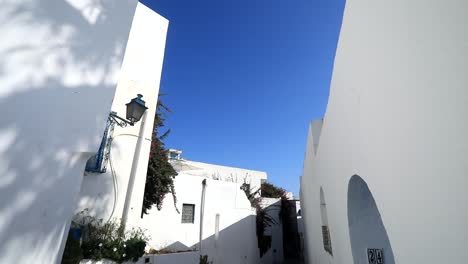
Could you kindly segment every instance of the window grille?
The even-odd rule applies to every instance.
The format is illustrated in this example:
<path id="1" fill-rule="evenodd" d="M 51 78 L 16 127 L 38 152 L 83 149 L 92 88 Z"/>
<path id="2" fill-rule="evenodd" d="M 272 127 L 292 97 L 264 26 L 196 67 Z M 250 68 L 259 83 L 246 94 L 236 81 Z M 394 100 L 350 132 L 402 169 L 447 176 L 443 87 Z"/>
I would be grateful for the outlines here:
<path id="1" fill-rule="evenodd" d="M 333 255 L 332 250 L 331 239 L 330 235 L 330 231 L 328 227 L 329 226 L 322 226 L 322 229 L 323 243 L 325 251 L 326 251 L 331 255 Z"/>
<path id="2" fill-rule="evenodd" d="M 195 205 L 193 204 L 183 204 L 182 211 L 182 223 L 194 223 Z"/>

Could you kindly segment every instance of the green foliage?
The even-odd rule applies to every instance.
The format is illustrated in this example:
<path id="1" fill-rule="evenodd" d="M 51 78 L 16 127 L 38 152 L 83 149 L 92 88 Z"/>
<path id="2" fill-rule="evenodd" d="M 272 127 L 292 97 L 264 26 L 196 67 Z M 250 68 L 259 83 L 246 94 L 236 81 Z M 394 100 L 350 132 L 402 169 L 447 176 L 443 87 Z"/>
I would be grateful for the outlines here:
<path id="1" fill-rule="evenodd" d="M 276 186 L 270 183 L 266 182 L 265 182 L 261 184 L 261 193 L 262 197 L 269 198 L 282 198 L 286 196 L 286 191 L 282 188 Z"/>
<path id="2" fill-rule="evenodd" d="M 208 257 L 208 255 L 200 255 L 199 262 L 199 264 L 211 264 L 214 262 L 209 262 Z"/>
<path id="3" fill-rule="evenodd" d="M 71 228 L 79 228 L 82 232 L 82 239 L 81 246 L 82 258 L 95 260 L 106 259 L 112 260 L 118 263 L 126 261 L 136 261 L 145 254 L 145 249 L 148 238 L 141 229 L 135 228 L 129 231 L 124 231 L 123 226 L 115 221 L 104 222 L 93 217 L 85 215 L 83 211 L 79 217 L 79 221 L 74 221 Z M 73 237 L 69 237 L 70 243 L 74 243 L 74 247 L 70 247 L 65 249 L 64 257 L 73 255 L 76 247 Z M 62 262 L 72 264 L 77 262 Z"/>
<path id="4" fill-rule="evenodd" d="M 271 247 L 272 238 L 273 237 L 264 235 L 259 237 L 258 238 L 258 246 L 260 253 L 260 257 L 262 257 Z"/>
<path id="5" fill-rule="evenodd" d="M 144 253 L 146 245 L 146 241 L 143 240 L 137 237 L 130 237 L 126 242 L 126 251 L 127 258 L 133 260 L 133 261 L 137 261 Z"/>
<path id="6" fill-rule="evenodd" d="M 161 130 L 164 126 L 165 116 L 171 110 L 160 101 L 158 101 L 157 110 L 155 117 L 149 161 L 144 194 L 142 214 L 148 214 L 148 212 L 155 204 L 159 211 L 162 207 L 164 199 L 167 193 L 172 193 L 174 200 L 174 206 L 178 212 L 176 205 L 176 195 L 174 185 L 174 180 L 177 174 L 168 160 L 168 153 L 162 140 L 169 134 L 170 130 L 168 130 L 161 135 Z"/>
<path id="7" fill-rule="evenodd" d="M 271 248 L 271 236 L 264 235 L 265 229 L 270 226 L 277 224 L 275 220 L 266 212 L 265 208 L 262 208 L 260 203 L 262 198 L 257 195 L 259 193 L 260 189 L 253 191 L 250 189 L 250 185 L 246 183 L 243 183 L 240 188 L 240 189 L 244 191 L 251 204 L 252 207 L 256 209 L 256 231 L 258 247 L 260 251 L 260 258 Z"/>

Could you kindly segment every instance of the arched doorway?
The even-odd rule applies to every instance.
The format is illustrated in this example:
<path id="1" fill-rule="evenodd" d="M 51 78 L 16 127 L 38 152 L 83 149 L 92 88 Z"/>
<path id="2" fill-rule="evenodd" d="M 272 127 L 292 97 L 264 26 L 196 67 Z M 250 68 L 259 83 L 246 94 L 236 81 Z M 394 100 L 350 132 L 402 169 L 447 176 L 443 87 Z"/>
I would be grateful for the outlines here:
<path id="1" fill-rule="evenodd" d="M 354 262 L 354 264 L 395 264 L 393 251 L 384 225 L 372 194 L 369 189 L 365 181 L 357 175 L 353 175 L 350 180 L 348 187 L 348 221 L 351 245 Z"/>

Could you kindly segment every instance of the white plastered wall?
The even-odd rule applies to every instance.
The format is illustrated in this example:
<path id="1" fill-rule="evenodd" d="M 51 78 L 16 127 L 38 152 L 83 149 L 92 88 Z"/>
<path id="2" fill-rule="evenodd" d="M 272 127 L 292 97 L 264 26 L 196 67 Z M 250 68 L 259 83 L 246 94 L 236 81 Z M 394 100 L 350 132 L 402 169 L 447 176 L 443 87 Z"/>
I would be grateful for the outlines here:
<path id="1" fill-rule="evenodd" d="M 245 183 L 250 184 L 250 188 L 254 191 L 258 190 L 261 186 L 261 182 L 267 180 L 267 173 L 262 171 L 258 171 L 240 168 L 218 165 L 182 159 L 183 160 L 176 160 L 172 159 L 174 160 L 170 160 L 176 170 L 180 167 L 183 169 L 187 167 L 192 168 L 184 173 L 195 176 L 199 176 L 211 179 L 219 180 L 229 182 L 233 182 L 242 184 Z"/>
<path id="2" fill-rule="evenodd" d="M 273 223 L 269 226 L 265 228 L 265 235 L 271 236 L 271 247 L 267 251 L 263 257 L 262 255 L 261 262 L 263 264 L 278 264 L 283 263 L 284 259 L 283 244 L 283 227 L 282 222 L 280 218 L 281 202 L 281 198 L 261 198 L 261 206 L 266 212 L 273 220 Z"/>
<path id="3" fill-rule="evenodd" d="M 208 255 L 210 259 L 216 263 L 234 264 L 243 263 L 258 263 L 259 255 L 256 236 L 255 211 L 251 206 L 245 194 L 240 188 L 241 184 L 207 179 L 203 228 L 202 255 Z M 182 214 L 182 204 L 191 204 L 195 205 L 194 223 L 181 223 L 182 215 L 178 213 L 174 207 L 174 201 L 171 194 L 166 195 L 161 211 L 154 207 L 141 219 L 141 225 L 151 237 L 149 247 L 156 249 L 178 250 L 199 249 L 200 215 L 202 184 L 204 178 L 180 173 L 175 179 L 175 186 L 177 201 L 176 205 Z M 219 213 L 219 237 L 215 238 L 216 217 Z"/>
<path id="4" fill-rule="evenodd" d="M 0 130 L 0 239 L 0 263 L 59 263 L 68 228 L 77 199 L 86 160 L 98 149 L 115 90 L 133 15 L 137 1 L 91 1 L 57 0 L 53 1 L 7 0 L 2 2 L 0 13 L 0 33 L 2 37 L 0 44 L 0 109 L 3 114 Z"/>
<path id="5" fill-rule="evenodd" d="M 465 157 L 468 152 L 468 124 L 467 120 L 468 78 L 466 72 L 468 60 L 467 2 L 454 0 L 442 1 L 409 1 L 401 0 L 389 1 L 347 0 L 335 62 L 329 102 L 316 155 L 314 149 L 314 131 L 309 132 L 301 190 L 309 263 L 353 263 L 348 224 L 347 200 L 348 182 L 353 175 L 359 175 L 366 183 L 374 198 L 391 245 L 396 263 L 464 263 L 468 257 L 467 247 L 468 243 L 468 197 L 466 193 L 468 164 Z M 333 249 L 333 258 L 324 251 L 320 226 L 320 187 L 324 189 Z"/>
<path id="6" fill-rule="evenodd" d="M 141 214 L 152 133 L 163 63 L 168 24 L 167 20 L 141 3 L 138 3 L 132 25 L 116 93 L 113 101 L 112 108 L 119 116 L 125 117 L 127 103 L 138 94 L 142 94 L 148 108 L 141 120 L 133 126 L 121 127 L 115 125 L 109 160 L 106 173 L 99 174 L 95 173 L 86 173 L 84 179 L 76 212 L 88 209 L 90 214 L 105 221 L 111 219 L 119 220 L 123 217 L 125 200 L 130 199 L 127 226 L 138 226 Z M 142 146 L 137 161 L 135 182 L 133 188 L 128 186 L 136 148 L 138 138 L 142 139 Z M 140 138 L 140 128 L 143 132 Z M 127 198 L 131 194 L 131 199 Z"/>

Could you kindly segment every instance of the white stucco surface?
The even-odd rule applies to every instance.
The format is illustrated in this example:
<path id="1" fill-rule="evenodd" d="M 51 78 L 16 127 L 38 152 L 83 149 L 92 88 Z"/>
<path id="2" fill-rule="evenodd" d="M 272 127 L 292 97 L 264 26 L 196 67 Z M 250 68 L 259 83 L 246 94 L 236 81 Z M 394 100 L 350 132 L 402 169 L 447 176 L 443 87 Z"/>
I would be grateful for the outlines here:
<path id="1" fill-rule="evenodd" d="M 282 221 L 280 220 L 281 200 L 280 198 L 261 198 L 261 206 L 271 218 L 274 222 L 270 226 L 265 228 L 265 235 L 271 236 L 271 247 L 265 254 L 261 259 L 261 264 L 279 264 L 283 263 L 284 258 L 283 247 L 283 230 Z"/>
<path id="2" fill-rule="evenodd" d="M 191 251 L 193 252 L 188 252 L 168 254 L 162 254 L 158 255 L 152 254 L 145 255 L 139 259 L 135 262 L 132 261 L 124 262 L 124 264 L 199 264 L 199 257 L 200 255 L 198 251 Z M 116 264 L 116 262 L 108 260 L 98 260 L 100 261 L 90 260 L 86 259 L 81 261 L 80 264 Z"/>
<path id="3" fill-rule="evenodd" d="M 321 130 L 314 129 L 314 122 L 309 132 L 303 175 L 301 182 L 301 201 L 309 263 L 357 263 L 352 259 L 363 260 L 353 248 L 383 247 L 385 256 L 394 255 L 394 263 L 464 263 L 468 257 L 468 227 L 468 196 L 466 190 L 468 165 L 466 161 L 468 125 L 467 119 L 468 79 L 466 72 L 468 59 L 467 2 L 454 0 L 442 1 L 411 1 L 399 0 L 389 1 L 347 0 L 334 67 L 328 106 Z M 323 248 L 321 229 L 320 188 L 323 188 L 328 214 L 328 220 L 333 250 L 332 257 Z M 358 175 L 366 188 L 354 188 L 350 182 L 352 175 Z M 355 225 L 360 213 L 366 226 Z M 354 192 L 367 189 L 367 195 Z M 383 243 L 387 235 L 388 245 Z"/>
<path id="4" fill-rule="evenodd" d="M 202 186 L 202 180 L 207 180 L 203 226 L 202 254 L 207 256 L 216 263 L 236 264 L 241 263 L 259 263 L 259 254 L 256 236 L 255 211 L 251 206 L 243 190 L 240 189 L 241 183 L 223 180 L 227 176 L 234 175 L 240 171 L 244 177 L 245 170 L 202 163 L 192 162 L 190 166 L 197 166 L 197 168 L 186 165 L 177 168 L 183 169 L 175 179 L 175 188 L 177 200 L 176 206 L 182 213 L 182 204 L 195 204 L 194 223 L 181 223 L 182 214 L 177 213 L 174 207 L 174 201 L 171 194 L 166 195 L 161 211 L 156 208 L 151 209 L 148 214 L 143 217 L 140 226 L 146 229 L 151 238 L 149 246 L 155 249 L 180 250 L 199 249 L 200 213 Z M 216 225 L 216 215 L 219 215 L 219 236 L 215 237 Z M 213 168 L 217 168 L 218 176 L 216 181 L 212 177 Z M 266 178 L 266 173 L 262 172 L 256 173 Z M 249 171 L 252 175 L 254 171 Z"/>
<path id="5" fill-rule="evenodd" d="M 179 172 L 189 175 L 202 177 L 210 179 L 243 184 L 244 183 L 250 184 L 250 188 L 255 191 L 259 189 L 261 185 L 262 180 L 265 181 L 267 180 L 267 172 L 246 169 L 226 166 L 212 164 L 194 161 L 183 159 L 171 159 L 170 161 L 174 168 Z"/>
<path id="6" fill-rule="evenodd" d="M 2 38 L 0 45 L 0 111 L 4 113 L 0 127 L 0 246 L 0 263 L 59 263 L 69 225 L 77 200 L 86 161 L 98 148 L 112 102 L 133 16 L 137 1 L 83 1 L 61 0 L 52 1 L 4 0 L 0 12 L 0 34 Z"/>
<path id="7" fill-rule="evenodd" d="M 109 160 L 106 173 L 86 173 L 82 186 L 76 212 L 88 208 L 90 214 L 105 220 L 112 219 L 122 219 L 126 197 L 131 193 L 127 226 L 137 226 L 141 215 L 142 206 L 153 126 L 163 62 L 168 22 L 167 20 L 141 3 L 138 3 L 133 21 L 117 88 L 111 109 L 125 118 L 126 104 L 138 94 L 142 94 L 148 108 L 142 120 L 133 126 L 128 126 L 123 128 L 116 126 L 113 134 Z M 131 170 L 138 138 L 142 140 L 142 146 L 137 158 L 135 183 L 133 188 L 128 189 Z"/>
<path id="8" fill-rule="evenodd" d="M 200 263 L 199 258 L 199 252 L 195 251 L 193 252 L 188 252 L 172 254 L 152 255 L 152 259 L 150 263 L 151 264 L 198 264 Z"/>
<path id="9" fill-rule="evenodd" d="M 257 263 L 259 256 L 257 245 L 255 223 L 255 213 L 246 197 L 239 184 L 212 180 L 207 180 L 203 229 L 202 253 L 218 263 L 223 259 L 223 263 Z M 182 204 L 195 204 L 195 210 L 194 223 L 181 223 L 181 214 L 176 212 L 171 195 L 166 196 L 161 212 L 154 208 L 142 218 L 141 225 L 151 237 L 149 246 L 156 249 L 182 250 L 199 248 L 200 216 L 200 211 L 202 184 L 202 178 L 183 175 L 178 175 L 176 179 L 177 207 L 182 211 Z M 219 214 L 219 238 L 215 238 L 215 223 L 217 214 Z"/>

